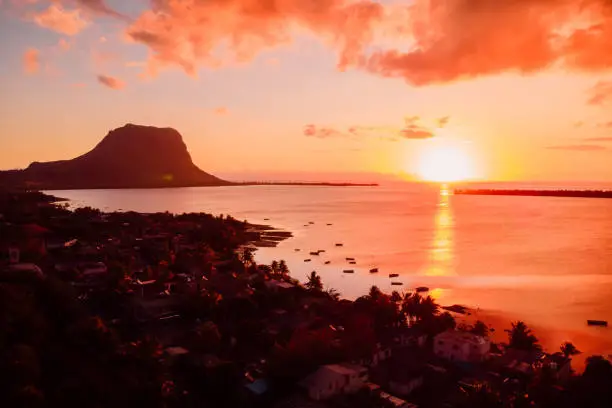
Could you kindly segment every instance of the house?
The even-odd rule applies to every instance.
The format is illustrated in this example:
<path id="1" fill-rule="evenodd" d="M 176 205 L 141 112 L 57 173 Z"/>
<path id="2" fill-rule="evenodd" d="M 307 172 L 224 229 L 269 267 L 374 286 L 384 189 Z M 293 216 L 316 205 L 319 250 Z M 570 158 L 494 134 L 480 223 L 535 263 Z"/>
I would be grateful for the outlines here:
<path id="1" fill-rule="evenodd" d="M 490 348 L 490 341 L 488 338 L 476 335 L 468 332 L 457 330 L 448 330 L 435 336 L 434 341 L 434 353 L 438 356 L 452 361 L 467 362 L 475 362 L 482 361 L 487 358 Z"/>
<path id="2" fill-rule="evenodd" d="M 426 334 L 417 329 L 411 328 L 407 328 L 402 331 L 396 338 L 396 343 L 400 346 L 424 347 L 427 338 Z"/>
<path id="3" fill-rule="evenodd" d="M 422 375 L 414 375 L 412 376 L 406 376 L 403 378 L 398 378 L 394 379 L 389 382 L 389 387 L 390 391 L 398 395 L 406 396 L 411 394 L 414 390 L 422 386 L 424 379 Z"/>
<path id="4" fill-rule="evenodd" d="M 310 398 L 314 400 L 324 400 L 339 394 L 348 394 L 353 393 L 364 387 L 367 380 L 367 369 L 361 366 L 349 364 L 333 364 L 323 366 L 300 382 L 300 386 L 305 388 Z"/>
<path id="5" fill-rule="evenodd" d="M 375 367 L 382 362 L 390 358 L 392 354 L 392 349 L 388 346 L 384 346 L 380 343 L 377 343 L 371 355 L 368 356 L 357 361 L 359 364 L 364 365 L 370 367 Z"/>
<path id="6" fill-rule="evenodd" d="M 572 372 L 571 363 L 571 358 L 567 357 L 561 353 L 558 352 L 553 354 L 546 354 L 538 366 L 540 373 L 546 373 L 550 375 L 554 378 L 559 381 L 567 381 L 570 377 Z"/>

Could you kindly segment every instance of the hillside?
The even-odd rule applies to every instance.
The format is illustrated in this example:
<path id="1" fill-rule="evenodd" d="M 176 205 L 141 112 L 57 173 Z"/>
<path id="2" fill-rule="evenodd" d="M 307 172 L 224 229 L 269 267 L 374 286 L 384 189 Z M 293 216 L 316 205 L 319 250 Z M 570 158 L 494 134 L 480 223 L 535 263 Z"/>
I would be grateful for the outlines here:
<path id="1" fill-rule="evenodd" d="M 49 162 L 33 162 L 26 169 L 0 172 L 0 185 L 11 187 L 25 187 L 45 190 L 72 189 L 121 188 L 148 188 L 171 187 L 208 186 L 227 185 L 231 184 L 199 169 L 193 162 L 180 133 L 174 129 L 128 124 L 122 127 L 110 131 L 94 149 L 74 159 Z"/>

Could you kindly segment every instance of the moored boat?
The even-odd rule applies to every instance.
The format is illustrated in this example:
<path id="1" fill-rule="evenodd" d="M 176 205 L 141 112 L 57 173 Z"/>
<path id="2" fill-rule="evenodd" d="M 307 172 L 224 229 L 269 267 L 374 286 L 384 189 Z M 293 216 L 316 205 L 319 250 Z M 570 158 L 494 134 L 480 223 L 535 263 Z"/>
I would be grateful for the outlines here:
<path id="1" fill-rule="evenodd" d="M 390 274 L 389 275 L 390 278 L 398 277 L 400 275 L 396 273 L 392 273 Z"/>
<path id="2" fill-rule="evenodd" d="M 343 273 L 347 273 L 350 274 L 354 273 L 354 270 L 343 270 Z"/>
<path id="3" fill-rule="evenodd" d="M 590 326 L 601 326 L 606 327 L 608 326 L 608 322 L 604 320 L 587 320 L 587 324 Z"/>
<path id="4" fill-rule="evenodd" d="M 378 268 L 373 268 L 368 272 L 373 273 L 377 273 L 379 271 Z"/>
<path id="5" fill-rule="evenodd" d="M 428 292 L 429 290 L 429 288 L 428 287 L 420 286 L 422 287 L 418 287 L 414 290 L 417 292 Z"/>
<path id="6" fill-rule="evenodd" d="M 325 261 L 325 264 L 329 264 L 332 262 L 330 261 Z"/>
<path id="7" fill-rule="evenodd" d="M 404 284 L 401 282 L 391 282 L 391 285 L 399 286 Z"/>
<path id="8" fill-rule="evenodd" d="M 304 262 L 311 262 L 311 259 L 305 259 Z"/>
<path id="9" fill-rule="evenodd" d="M 336 243 L 335 246 L 337 247 L 341 247 L 344 245 L 341 243 Z"/>

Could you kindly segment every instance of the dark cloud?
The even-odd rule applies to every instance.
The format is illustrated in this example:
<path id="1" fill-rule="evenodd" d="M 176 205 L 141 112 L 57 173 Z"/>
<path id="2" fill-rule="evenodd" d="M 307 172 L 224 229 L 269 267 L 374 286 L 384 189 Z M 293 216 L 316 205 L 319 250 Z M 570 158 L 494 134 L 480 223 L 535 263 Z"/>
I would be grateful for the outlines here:
<path id="1" fill-rule="evenodd" d="M 121 80 L 117 78 L 109 76 L 103 75 L 98 75 L 97 78 L 98 82 L 105 86 L 115 90 L 119 90 L 124 88 L 125 87 L 125 83 Z"/>
<path id="2" fill-rule="evenodd" d="M 104 0 L 76 0 L 77 3 L 84 8 L 98 14 L 105 15 L 121 19 L 127 20 L 128 18 L 124 15 L 116 11 L 107 5 Z"/>

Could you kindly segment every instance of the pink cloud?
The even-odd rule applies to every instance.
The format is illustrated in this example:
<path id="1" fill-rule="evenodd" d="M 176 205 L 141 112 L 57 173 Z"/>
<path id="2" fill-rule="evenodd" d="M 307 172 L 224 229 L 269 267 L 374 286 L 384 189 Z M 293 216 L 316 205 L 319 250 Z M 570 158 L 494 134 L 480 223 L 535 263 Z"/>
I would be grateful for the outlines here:
<path id="1" fill-rule="evenodd" d="M 60 38 L 59 42 L 58 40 L 58 45 L 59 49 L 63 51 L 67 51 L 71 48 L 72 44 L 70 42 L 63 38 Z"/>
<path id="2" fill-rule="evenodd" d="M 34 48 L 28 48 L 24 54 L 22 59 L 23 63 L 24 71 L 29 74 L 34 74 L 39 72 L 41 64 L 40 61 L 40 53 L 38 49 Z"/>
<path id="3" fill-rule="evenodd" d="M 342 69 L 356 63 L 365 46 L 372 40 L 374 24 L 382 18 L 383 6 L 373 1 L 367 0 L 349 3 L 343 0 L 327 0 L 319 3 L 308 0 L 265 1 L 243 0 L 212 0 L 199 2 L 168 0 L 155 0 L 151 9 L 144 12 L 127 28 L 126 35 L 132 40 L 145 45 L 152 51 L 148 70 L 154 74 L 160 67 L 177 66 L 190 75 L 195 75 L 199 66 L 217 66 L 222 63 L 248 61 L 263 50 L 291 42 L 296 26 L 318 35 L 339 51 L 338 67 Z M 219 58 L 219 51 L 228 44 L 227 57 Z"/>
<path id="4" fill-rule="evenodd" d="M 264 50 L 291 42 L 299 30 L 309 32 L 322 39 L 338 52 L 338 68 L 342 70 L 354 66 L 380 76 L 402 78 L 415 86 L 448 82 L 507 72 L 532 73 L 556 66 L 578 71 L 598 72 L 612 68 L 612 54 L 600 51 L 612 48 L 612 15 L 608 0 L 473 0 L 414 0 L 406 6 L 385 6 L 374 0 L 349 1 L 331 0 L 316 2 L 309 0 L 262 1 L 248 0 L 215 0 L 203 1 L 155 0 L 152 7 L 141 14 L 126 30 L 127 37 L 148 47 L 150 52 L 149 71 L 154 74 L 161 67 L 176 66 L 193 76 L 201 66 L 216 67 L 223 63 L 247 61 Z M 391 33 L 406 44 L 401 50 L 377 42 L 381 32 Z"/>
<path id="5" fill-rule="evenodd" d="M 587 103 L 591 105 L 602 105 L 608 103 L 612 98 L 612 82 L 601 81 L 597 83 L 587 91 L 589 96 L 588 97 Z"/>
<path id="6" fill-rule="evenodd" d="M 55 4 L 51 4 L 47 9 L 33 16 L 33 21 L 40 26 L 69 36 L 75 35 L 82 31 L 88 24 L 88 22 L 82 18 L 79 9 L 69 10 L 65 10 L 61 5 Z"/>
<path id="7" fill-rule="evenodd" d="M 227 115 L 229 114 L 229 110 L 225 107 L 218 107 L 213 110 L 214 115 L 215 114 L 221 116 Z"/>
<path id="8" fill-rule="evenodd" d="M 121 80 L 114 77 L 103 75 L 98 75 L 97 78 L 98 82 L 105 86 L 115 90 L 119 90 L 124 88 L 125 87 L 125 83 Z"/>

